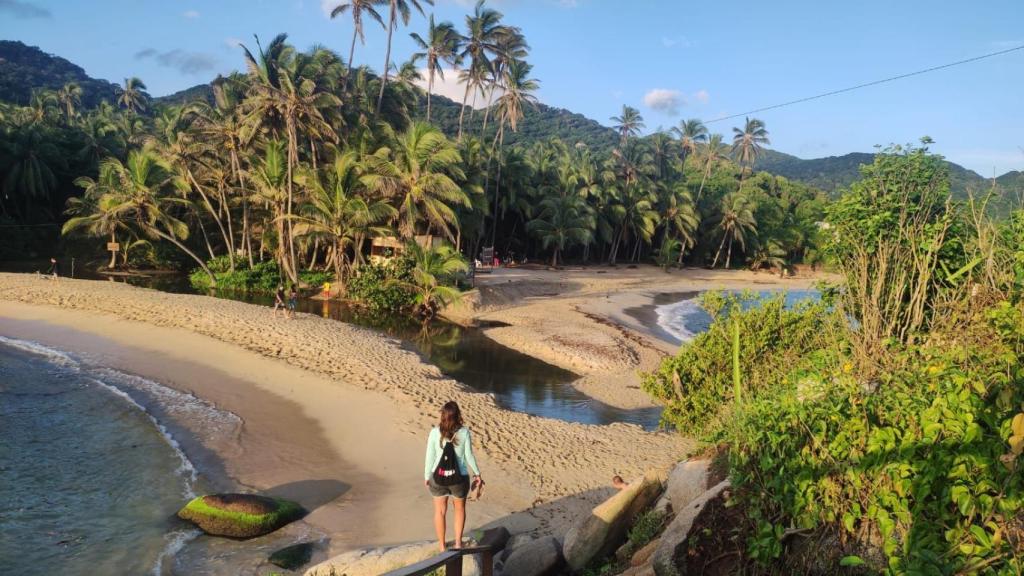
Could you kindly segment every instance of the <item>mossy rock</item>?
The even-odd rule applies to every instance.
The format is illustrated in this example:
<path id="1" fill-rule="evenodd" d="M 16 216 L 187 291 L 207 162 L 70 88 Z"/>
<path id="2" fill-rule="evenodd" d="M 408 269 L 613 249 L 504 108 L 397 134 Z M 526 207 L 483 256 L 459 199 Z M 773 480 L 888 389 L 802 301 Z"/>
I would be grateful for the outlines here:
<path id="1" fill-rule="evenodd" d="M 196 497 L 178 512 L 178 517 L 193 522 L 207 534 L 237 538 L 250 538 L 268 534 L 305 515 L 306 511 L 298 504 L 284 499 L 248 494 L 218 494 Z"/>
<path id="2" fill-rule="evenodd" d="M 309 542 L 305 542 L 285 547 L 276 551 L 269 556 L 269 562 L 274 565 L 287 570 L 294 570 L 310 562 L 313 552 L 314 544 Z"/>

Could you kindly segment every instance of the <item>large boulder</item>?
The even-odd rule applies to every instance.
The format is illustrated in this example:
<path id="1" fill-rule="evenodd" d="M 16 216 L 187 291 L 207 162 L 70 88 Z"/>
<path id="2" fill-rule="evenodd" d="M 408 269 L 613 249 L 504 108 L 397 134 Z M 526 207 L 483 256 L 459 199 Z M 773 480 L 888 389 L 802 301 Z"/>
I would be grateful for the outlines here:
<path id="1" fill-rule="evenodd" d="M 544 576 L 555 574 L 561 563 L 562 557 L 561 548 L 556 538 L 548 536 L 531 541 L 513 549 L 503 564 L 501 574 L 509 576 Z"/>
<path id="2" fill-rule="evenodd" d="M 268 561 L 274 565 L 287 570 L 295 570 L 309 563 L 312 557 L 314 549 L 314 544 L 310 542 L 303 542 L 282 548 L 274 552 L 269 556 Z"/>
<path id="3" fill-rule="evenodd" d="M 627 531 L 638 514 L 649 507 L 661 492 L 663 476 L 654 471 L 650 471 L 642 477 L 634 481 L 591 511 L 590 515 L 574 523 L 566 535 L 562 551 L 566 561 L 572 571 L 581 571 L 596 558 L 609 555 L 625 540 Z"/>
<path id="4" fill-rule="evenodd" d="M 297 503 L 282 499 L 250 494 L 229 493 L 202 496 L 194 499 L 187 504 L 177 513 L 178 517 L 192 522 L 207 534 L 237 538 L 252 538 L 270 533 L 293 521 L 303 517 L 307 512 Z"/>
<path id="5" fill-rule="evenodd" d="M 654 571 L 657 576 L 676 576 L 678 572 L 676 565 L 681 554 L 685 552 L 684 548 L 693 526 L 694 522 L 708 502 L 718 498 L 730 485 L 729 480 L 724 480 L 701 495 L 682 508 L 676 510 L 676 516 L 663 533 L 651 559 Z"/>
<path id="6" fill-rule="evenodd" d="M 375 576 L 425 560 L 439 554 L 437 541 L 423 541 L 403 545 L 355 550 L 343 553 L 308 569 L 304 576 Z"/>
<path id="7" fill-rule="evenodd" d="M 329 559 L 310 568 L 305 572 L 303 576 L 375 576 L 429 559 L 439 554 L 437 540 L 430 540 L 394 546 L 361 549 L 346 552 Z M 489 545 L 504 544 L 503 540 L 507 541 L 508 531 L 502 528 L 485 531 L 479 539 L 467 542 L 466 546 L 475 546 L 487 539 Z M 480 576 L 483 572 L 482 559 L 481 555 L 468 555 L 463 557 L 463 576 Z"/>
<path id="8" fill-rule="evenodd" d="M 665 496 L 672 508 L 673 512 L 677 512 L 706 491 L 711 459 L 691 460 L 678 463 L 670 474 L 666 486 Z"/>

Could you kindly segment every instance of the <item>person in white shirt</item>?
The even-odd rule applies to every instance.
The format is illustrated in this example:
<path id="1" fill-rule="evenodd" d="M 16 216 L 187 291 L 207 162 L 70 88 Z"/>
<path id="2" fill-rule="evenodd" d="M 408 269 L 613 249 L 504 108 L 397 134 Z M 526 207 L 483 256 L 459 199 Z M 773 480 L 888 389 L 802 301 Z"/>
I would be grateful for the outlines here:
<path id="1" fill-rule="evenodd" d="M 454 527 L 455 534 L 454 548 L 461 548 L 466 515 L 466 499 L 471 487 L 470 471 L 473 485 L 483 482 L 473 453 L 471 433 L 464 423 L 459 406 L 455 401 L 449 401 L 442 407 L 439 425 L 432 428 L 428 435 L 424 466 L 424 482 L 434 499 L 434 524 L 441 552 L 446 550 L 446 516 L 449 495 L 453 500 L 453 507 L 455 512 Z"/>

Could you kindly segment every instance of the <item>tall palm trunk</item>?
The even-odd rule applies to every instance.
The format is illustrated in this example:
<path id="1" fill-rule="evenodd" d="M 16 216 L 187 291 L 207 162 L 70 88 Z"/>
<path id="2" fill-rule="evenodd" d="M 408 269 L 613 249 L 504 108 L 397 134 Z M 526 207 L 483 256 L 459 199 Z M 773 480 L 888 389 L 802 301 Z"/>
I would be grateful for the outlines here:
<path id="1" fill-rule="evenodd" d="M 229 262 L 231 271 L 234 272 L 234 254 L 230 252 L 231 240 L 218 214 L 214 209 L 207 195 L 192 173 L 191 169 L 185 167 L 185 173 L 187 178 L 192 186 L 196 189 L 203 201 L 204 206 L 213 218 L 219 229 L 226 246 L 229 248 Z M 200 216 L 198 219 L 202 229 L 202 219 Z M 213 251 L 210 247 L 211 258 L 213 258 Z M 209 247 L 209 241 L 207 237 L 207 244 Z M 205 229 L 203 232 L 205 238 Z"/>
<path id="2" fill-rule="evenodd" d="M 460 110 L 459 121 L 458 134 L 457 139 L 461 142 L 463 131 L 463 124 L 465 112 L 467 106 L 467 102 L 468 96 L 470 89 L 470 83 L 467 78 L 466 87 L 464 93 Z"/>
<path id="3" fill-rule="evenodd" d="M 342 81 L 342 89 L 344 92 L 347 88 L 348 79 L 354 69 L 353 61 L 354 57 L 354 52 L 358 31 L 358 27 L 356 27 L 353 32 L 349 55 L 347 63 L 348 69 Z"/>
<path id="4" fill-rule="evenodd" d="M 731 253 L 733 245 L 733 241 L 731 239 L 728 245 L 727 256 L 725 264 L 726 269 L 729 269 L 731 260 Z"/>
<path id="5" fill-rule="evenodd" d="M 216 277 L 210 270 L 204 261 L 200 258 L 186 246 L 181 242 L 172 236 L 161 231 L 154 226 L 146 226 L 152 233 L 161 238 L 170 242 L 180 249 L 193 259 L 204 271 L 208 276 L 211 283 L 211 287 L 216 288 Z"/>
<path id="6" fill-rule="evenodd" d="M 293 168 L 297 161 L 297 145 L 296 140 L 297 136 L 293 118 L 288 118 L 288 133 L 289 143 L 287 169 L 287 202 L 286 206 L 287 230 L 287 252 L 290 259 L 287 271 L 292 284 L 298 284 L 297 267 L 297 260 L 294 242 L 293 231 L 293 223 L 292 219 L 294 195 L 293 186 Z"/>
<path id="7" fill-rule="evenodd" d="M 385 65 L 375 113 L 379 116 L 385 89 L 389 74 L 390 57 L 393 31 L 396 26 L 396 10 L 394 5 L 392 5 L 390 14 L 386 52 Z"/>
<path id="8" fill-rule="evenodd" d="M 110 262 L 108 266 L 109 269 L 114 269 L 116 266 L 116 262 L 117 250 L 111 250 L 111 258 Z M 116 233 L 112 231 L 111 234 L 111 243 L 116 243 Z"/>
<path id="9" fill-rule="evenodd" d="M 723 248 L 728 235 L 727 231 L 726 233 L 723 233 L 723 237 L 718 250 L 712 264 L 712 268 L 715 268 Z"/>
<path id="10" fill-rule="evenodd" d="M 496 233 L 498 225 L 498 210 L 501 172 L 502 164 L 501 154 L 503 146 L 503 124 L 499 129 L 495 139 L 498 145 L 498 162 L 497 176 L 495 182 L 495 186 L 492 229 L 491 242 L 491 247 L 495 246 L 496 240 Z M 492 143 L 492 150 L 495 148 Z"/>
<path id="11" fill-rule="evenodd" d="M 434 79 L 435 73 L 432 67 L 429 74 L 428 85 L 427 102 L 427 106 L 426 119 L 428 123 L 430 122 L 431 112 L 431 96 L 433 88 L 434 83 Z"/>

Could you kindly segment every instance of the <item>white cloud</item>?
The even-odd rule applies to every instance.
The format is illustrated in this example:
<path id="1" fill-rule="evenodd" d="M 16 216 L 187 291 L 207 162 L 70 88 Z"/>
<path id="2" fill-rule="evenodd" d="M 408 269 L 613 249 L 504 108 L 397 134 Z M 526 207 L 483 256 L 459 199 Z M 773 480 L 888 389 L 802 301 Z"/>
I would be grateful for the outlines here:
<path id="1" fill-rule="evenodd" d="M 643 100 L 644 105 L 659 112 L 669 115 L 677 115 L 679 112 L 679 108 L 685 104 L 685 100 L 681 92 L 676 90 L 660 88 L 656 88 L 649 91 L 644 95 Z"/>
<path id="2" fill-rule="evenodd" d="M 696 43 L 684 36 L 675 36 L 671 37 L 663 36 L 660 41 L 665 48 L 672 48 L 677 47 L 686 48 L 691 47 Z"/>
<path id="3" fill-rule="evenodd" d="M 444 96 L 460 104 L 465 94 L 465 84 L 459 81 L 459 71 L 449 68 L 443 68 L 444 78 L 435 75 L 432 94 Z M 476 94 L 471 91 L 466 100 L 467 105 L 479 109 L 485 108 L 487 104 L 487 95 L 478 90 Z M 426 67 L 418 70 L 423 79 L 415 82 L 422 90 L 427 90 L 429 78 Z M 496 90 L 492 98 L 496 99 L 502 95 L 502 90 Z"/>
<path id="4" fill-rule="evenodd" d="M 334 8 L 340 4 L 341 0 L 321 0 L 320 5 L 321 9 L 325 16 L 329 18 L 331 13 Z"/>
<path id="5" fill-rule="evenodd" d="M 200 18 L 200 13 L 196 10 L 186 10 L 182 15 L 184 18 L 192 20 Z"/>
<path id="6" fill-rule="evenodd" d="M 578 0 L 558 0 L 558 5 L 563 8 L 574 8 L 578 7 Z"/>
<path id="7" fill-rule="evenodd" d="M 694 99 L 702 104 L 707 104 L 710 99 L 710 95 L 707 90 L 701 89 L 693 94 L 693 99 Z"/>
<path id="8" fill-rule="evenodd" d="M 1024 40 L 1002 40 L 998 41 L 989 42 L 991 47 L 996 50 L 1006 50 L 1024 45 Z"/>
<path id="9" fill-rule="evenodd" d="M 243 45 L 243 41 L 241 39 L 234 37 L 225 38 L 224 43 L 228 48 L 233 49 L 237 48 Z"/>
<path id="10" fill-rule="evenodd" d="M 152 59 L 159 65 L 177 70 L 183 74 L 194 75 L 205 74 L 215 69 L 218 64 L 217 58 L 211 54 L 200 52 L 194 52 L 178 49 L 161 52 L 153 48 L 146 48 L 134 54 L 137 60 Z"/>

